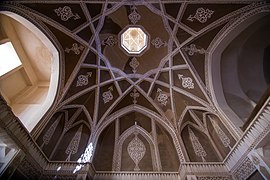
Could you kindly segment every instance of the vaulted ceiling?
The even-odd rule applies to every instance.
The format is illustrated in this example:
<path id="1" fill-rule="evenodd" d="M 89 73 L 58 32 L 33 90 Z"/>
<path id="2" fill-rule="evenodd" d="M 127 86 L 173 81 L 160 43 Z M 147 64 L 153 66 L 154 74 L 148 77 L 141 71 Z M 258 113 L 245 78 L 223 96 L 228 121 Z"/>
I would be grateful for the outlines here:
<path id="1" fill-rule="evenodd" d="M 163 142 L 165 147 L 159 149 L 161 164 L 157 160 L 153 160 L 157 166 L 144 164 L 141 168 L 147 171 L 163 170 L 170 171 L 177 171 L 181 162 L 192 161 L 206 161 L 213 162 L 222 161 L 226 156 L 235 142 L 235 138 L 224 124 L 222 116 L 215 107 L 209 88 L 208 51 L 219 35 L 241 15 L 260 4 L 246 1 L 237 1 L 227 4 L 221 2 L 205 1 L 115 1 L 16 1 L 6 3 L 15 5 L 18 13 L 24 14 L 51 39 L 59 51 L 61 62 L 59 92 L 54 105 L 41 124 L 35 131 L 37 142 L 50 161 L 77 161 L 89 143 L 93 142 L 97 151 L 94 156 L 94 164 L 97 170 L 133 170 L 117 164 L 115 154 L 116 143 L 128 149 L 129 144 L 125 142 L 124 134 L 128 143 L 132 141 L 132 137 L 136 140 L 136 133 L 128 140 L 129 131 L 133 133 L 137 128 L 140 133 L 139 138 L 146 147 L 143 156 L 152 146 L 146 135 L 153 139 L 153 144 Z M 142 28 L 148 35 L 147 47 L 142 54 L 136 55 L 128 54 L 121 46 L 121 34 L 126 28 L 132 26 Z M 192 137 L 199 138 L 203 148 L 197 152 L 193 152 Z M 224 135 L 223 140 L 214 137 L 219 134 L 213 130 L 220 128 Z M 164 158 L 168 156 L 172 159 L 180 159 L 172 165 Z M 110 162 L 108 167 L 103 162 Z M 119 135 L 119 141 L 114 139 Z M 122 158 L 129 155 L 122 154 Z M 161 140 L 159 135 L 164 135 Z"/>

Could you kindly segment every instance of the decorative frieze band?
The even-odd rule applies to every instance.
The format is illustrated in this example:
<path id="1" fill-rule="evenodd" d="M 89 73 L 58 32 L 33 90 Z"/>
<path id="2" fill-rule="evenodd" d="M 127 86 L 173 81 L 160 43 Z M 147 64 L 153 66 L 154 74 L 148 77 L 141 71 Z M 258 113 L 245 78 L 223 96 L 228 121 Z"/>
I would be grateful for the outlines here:
<path id="1" fill-rule="evenodd" d="M 123 176 L 125 180 L 131 179 L 142 180 L 146 179 L 150 179 L 154 180 L 159 179 L 178 180 L 180 179 L 180 178 L 178 173 L 174 173 L 170 172 L 166 173 L 159 172 L 161 173 L 150 173 L 142 172 L 138 173 L 126 172 L 121 172 L 117 173 L 111 172 L 98 172 L 95 176 L 95 180 L 104 180 L 119 179 L 123 179 Z"/>
<path id="2" fill-rule="evenodd" d="M 237 168 L 245 158 L 248 154 L 250 152 L 258 145 L 260 141 L 264 139 L 265 136 L 270 133 L 270 97 L 269 97 L 261 108 L 260 112 L 255 117 L 249 126 L 243 134 L 241 138 L 238 142 L 234 149 L 232 150 L 225 161 L 226 166 L 230 169 L 228 170 L 236 171 Z"/>
<path id="3" fill-rule="evenodd" d="M 45 156 L 41 151 L 41 150 L 34 140 L 20 121 L 12 112 L 11 109 L 1 95 L 0 96 L 0 125 L 12 139 L 21 150 L 25 153 L 27 157 L 31 157 L 31 161 L 27 161 L 28 163 L 35 164 L 36 171 L 43 172 L 48 175 L 51 174 L 55 174 L 70 173 L 71 175 L 78 163 L 70 162 L 66 163 L 64 162 L 60 163 L 50 162 L 48 160 Z M 85 173 L 86 175 L 88 170 L 93 168 L 90 166 L 84 166 L 80 171 L 80 173 Z M 61 171 L 57 172 L 55 171 L 60 167 L 61 167 Z M 39 174 L 40 176 L 43 174 Z"/>
<path id="4" fill-rule="evenodd" d="M 244 180 L 248 179 L 249 176 L 255 172 L 256 168 L 253 164 L 251 160 L 248 158 L 246 158 L 244 162 L 241 165 L 234 173 L 234 177 L 238 180 Z"/>

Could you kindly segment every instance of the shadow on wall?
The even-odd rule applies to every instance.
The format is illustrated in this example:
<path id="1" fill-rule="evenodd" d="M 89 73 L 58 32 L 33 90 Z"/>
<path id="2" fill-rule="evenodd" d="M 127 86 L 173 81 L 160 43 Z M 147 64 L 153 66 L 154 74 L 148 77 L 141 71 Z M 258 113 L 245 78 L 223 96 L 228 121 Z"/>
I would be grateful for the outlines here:
<path id="1" fill-rule="evenodd" d="M 221 80 L 225 99 L 228 105 L 241 120 L 243 124 L 249 117 L 269 85 L 270 79 L 270 67 L 269 69 L 270 61 L 269 56 L 270 34 L 270 15 L 267 15 L 254 22 L 238 34 L 226 47 L 222 53 L 220 63 Z"/>
<path id="2" fill-rule="evenodd" d="M 265 48 L 264 52 L 263 61 L 263 68 L 264 68 L 263 70 L 265 79 L 268 85 L 270 84 L 270 45 L 269 45 Z"/>

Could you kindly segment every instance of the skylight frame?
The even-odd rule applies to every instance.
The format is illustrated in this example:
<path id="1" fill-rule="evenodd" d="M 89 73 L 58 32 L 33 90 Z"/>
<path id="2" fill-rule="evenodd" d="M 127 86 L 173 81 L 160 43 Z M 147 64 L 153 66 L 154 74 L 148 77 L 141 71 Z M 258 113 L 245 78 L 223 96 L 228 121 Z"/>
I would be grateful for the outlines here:
<path id="1" fill-rule="evenodd" d="M 127 55 L 138 56 L 142 55 L 148 48 L 149 50 L 149 42 L 150 36 L 145 30 L 142 26 L 136 25 L 131 25 L 133 26 L 128 26 L 121 31 L 120 34 L 120 46 L 121 48 Z M 126 47 L 130 45 L 126 44 L 125 46 L 124 40 L 125 40 L 123 36 L 124 36 L 127 31 L 130 31 L 134 29 L 136 29 L 141 32 L 138 32 L 144 37 L 142 37 L 144 41 L 143 46 L 137 51 L 133 51 L 129 49 L 131 47 Z"/>

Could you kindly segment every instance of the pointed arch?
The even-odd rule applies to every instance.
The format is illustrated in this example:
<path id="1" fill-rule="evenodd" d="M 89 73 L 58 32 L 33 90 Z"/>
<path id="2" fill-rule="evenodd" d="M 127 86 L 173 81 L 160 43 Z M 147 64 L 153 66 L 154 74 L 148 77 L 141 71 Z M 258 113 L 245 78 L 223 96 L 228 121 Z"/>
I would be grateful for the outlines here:
<path id="1" fill-rule="evenodd" d="M 256 22 L 267 15 L 269 15 L 269 5 L 261 7 L 260 6 L 246 13 L 233 23 L 228 24 L 219 34 L 216 38 L 211 44 L 209 48 L 209 52 L 206 56 L 209 81 L 208 83 L 209 89 L 215 105 L 219 111 L 222 117 L 227 120 L 225 124 L 231 129 L 234 136 L 239 138 L 242 132 L 241 133 L 240 127 L 242 127 L 246 119 L 250 114 L 254 107 L 254 102 L 249 98 L 247 96 L 241 87 L 240 82 L 239 84 L 238 79 L 234 81 L 230 81 L 233 77 L 228 75 L 231 74 L 231 70 L 227 75 L 227 83 L 231 84 L 227 87 L 232 87 L 237 93 L 240 96 L 234 96 L 232 93 L 230 97 L 232 101 L 233 100 L 237 99 L 237 104 L 241 101 L 240 105 L 238 104 L 237 107 L 232 107 L 225 97 L 225 92 L 223 83 L 222 79 L 221 68 L 221 56 L 224 51 L 236 37 L 240 35 L 242 31 L 243 31 Z M 245 114 L 238 114 L 245 112 Z M 233 59 L 231 57 L 227 59 Z M 256 59 L 254 63 L 257 63 Z M 239 71 L 234 69 L 233 71 Z M 234 64 L 234 68 L 236 68 Z"/>
<path id="2" fill-rule="evenodd" d="M 171 137 L 175 146 L 178 157 L 180 162 L 184 162 L 185 160 L 184 156 L 180 147 L 178 136 L 173 128 L 174 127 L 169 126 L 160 116 L 155 113 L 151 112 L 151 111 L 140 106 L 135 105 L 131 107 L 133 108 L 127 108 L 129 107 L 123 108 L 116 113 L 112 114 L 111 116 L 107 117 L 103 124 L 94 132 L 92 141 L 94 146 L 94 152 L 95 150 L 95 146 L 97 143 L 98 139 L 100 135 L 104 129 L 118 118 L 130 112 L 134 112 L 133 111 L 141 113 L 149 117 L 162 126 L 168 133 Z"/>
<path id="3" fill-rule="evenodd" d="M 45 53 L 46 51 L 46 57 L 45 54 L 40 58 L 38 62 L 33 61 L 33 54 L 29 54 L 29 49 L 27 53 L 24 47 L 20 42 L 18 43 L 17 33 L 14 35 L 15 29 L 8 29 L 7 37 L 9 41 L 14 42 L 14 47 L 22 62 L 22 68 L 25 73 L 19 73 L 19 70 L 11 72 L 10 73 L 19 75 L 24 79 L 26 88 L 16 92 L 22 95 L 17 97 L 9 93 L 8 86 L 1 88 L 1 93 L 7 101 L 12 110 L 19 118 L 28 131 L 34 134 L 35 128 L 45 123 L 40 121 L 48 112 L 48 111 L 54 104 L 55 99 L 58 94 L 59 85 L 61 80 L 59 79 L 61 72 L 61 61 L 59 52 L 55 42 L 49 32 L 45 27 L 42 27 L 42 23 L 37 23 L 36 19 L 32 18 L 30 14 L 18 9 L 14 9 L 10 7 L 1 6 L 0 16 L 6 20 L 0 23 L 8 23 L 12 28 L 14 23 L 19 27 L 22 27 L 30 33 L 31 37 L 36 38 L 35 41 L 43 45 L 40 49 L 34 49 L 33 52 L 41 51 Z M 42 63 L 49 63 L 50 65 L 49 77 L 49 81 L 43 82 L 41 73 L 43 72 L 41 67 L 37 72 L 37 68 L 43 58 L 47 60 Z M 16 83 L 9 81 L 7 82 L 10 83 L 17 84 Z M 8 79 L 8 77 L 4 77 L 4 79 Z"/>
<path id="4" fill-rule="evenodd" d="M 113 157 L 116 157 L 117 159 L 113 161 L 117 163 L 117 165 L 115 165 L 113 170 L 120 171 L 121 169 L 121 165 L 118 163 L 121 163 L 121 156 L 123 149 L 123 144 L 126 139 L 131 135 L 135 133 L 135 132 L 141 135 L 142 135 L 142 137 L 146 139 L 150 147 L 151 155 L 153 170 L 155 171 L 159 170 L 157 168 L 157 159 L 160 158 L 156 156 L 157 154 L 157 149 L 151 136 L 148 132 L 139 126 L 137 125 L 133 125 L 133 126 L 129 128 L 124 132 L 122 134 L 119 138 L 119 140 L 117 146 L 119 147 L 117 152 L 114 152 L 117 154 Z"/>

